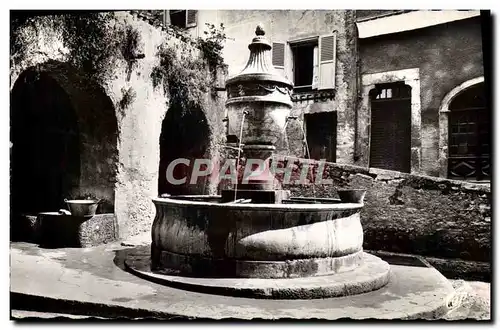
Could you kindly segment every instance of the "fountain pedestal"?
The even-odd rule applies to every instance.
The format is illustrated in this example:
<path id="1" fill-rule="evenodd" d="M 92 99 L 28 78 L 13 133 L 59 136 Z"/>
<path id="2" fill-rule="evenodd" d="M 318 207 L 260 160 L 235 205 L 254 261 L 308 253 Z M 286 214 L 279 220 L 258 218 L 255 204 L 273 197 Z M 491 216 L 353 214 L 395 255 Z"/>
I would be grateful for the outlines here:
<path id="1" fill-rule="evenodd" d="M 271 160 L 275 147 L 271 145 L 257 145 L 251 144 L 243 146 L 243 156 L 247 161 L 244 165 L 244 171 L 240 172 L 237 185 L 235 185 L 230 189 L 221 190 L 222 203 L 242 199 L 247 200 L 253 203 L 259 203 L 281 204 L 283 200 L 290 198 L 290 191 L 281 189 L 281 184 L 274 176 L 270 168 Z"/>
<path id="2" fill-rule="evenodd" d="M 228 111 L 228 120 L 235 123 L 235 127 L 241 134 L 240 139 L 246 164 L 245 171 L 238 179 L 238 184 L 231 189 L 222 191 L 222 201 L 227 202 L 238 199 L 247 199 L 255 203 L 266 203 L 279 204 L 290 195 L 288 191 L 281 190 L 281 184 L 275 178 L 270 168 L 270 160 L 275 149 L 276 142 L 282 137 L 287 117 L 290 113 L 292 106 L 290 96 L 293 84 L 274 70 L 271 59 L 271 43 L 264 37 L 265 33 L 261 26 L 257 26 L 256 35 L 249 46 L 250 56 L 246 66 L 239 74 L 227 80 L 226 85 L 228 96 L 226 104 Z"/>

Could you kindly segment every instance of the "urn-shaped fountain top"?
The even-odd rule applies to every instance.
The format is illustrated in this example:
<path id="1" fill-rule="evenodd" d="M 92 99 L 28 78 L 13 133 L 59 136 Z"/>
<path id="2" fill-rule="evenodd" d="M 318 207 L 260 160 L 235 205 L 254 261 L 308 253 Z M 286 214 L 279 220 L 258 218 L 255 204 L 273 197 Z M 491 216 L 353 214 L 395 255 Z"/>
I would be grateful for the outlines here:
<path id="1" fill-rule="evenodd" d="M 284 103 L 291 105 L 290 95 L 293 84 L 275 69 L 272 62 L 272 46 L 265 36 L 265 32 L 263 27 L 260 23 L 255 30 L 255 36 L 249 45 L 250 55 L 246 65 L 240 73 L 230 78 L 226 82 L 226 88 L 228 92 L 228 103 L 246 101 L 240 97 L 254 97 L 252 101 L 266 101 Z M 263 96 L 271 94 L 274 97 L 259 98 L 256 96 Z M 278 91 L 278 94 L 272 92 Z"/>

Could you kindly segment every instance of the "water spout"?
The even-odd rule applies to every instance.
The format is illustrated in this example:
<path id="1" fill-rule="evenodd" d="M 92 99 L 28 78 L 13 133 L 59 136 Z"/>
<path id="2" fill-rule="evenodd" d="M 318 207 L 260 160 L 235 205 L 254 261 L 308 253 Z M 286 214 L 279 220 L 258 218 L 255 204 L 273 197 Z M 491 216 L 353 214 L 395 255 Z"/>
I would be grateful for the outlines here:
<path id="1" fill-rule="evenodd" d="M 288 156 L 290 153 L 289 139 L 288 138 L 287 132 L 286 130 L 290 119 L 291 120 L 299 118 L 296 116 L 287 116 L 285 122 L 284 129 L 283 127 L 283 132 L 285 140 L 286 148 Z"/>
<path id="2" fill-rule="evenodd" d="M 236 167 L 236 171 L 237 179 L 235 184 L 234 195 L 234 201 L 236 201 L 237 197 L 238 179 L 238 175 L 240 159 L 242 148 L 243 147 L 242 140 L 243 130 L 245 118 L 248 113 L 248 111 L 243 111 L 243 113 L 241 123 L 239 138 L 238 153 Z"/>

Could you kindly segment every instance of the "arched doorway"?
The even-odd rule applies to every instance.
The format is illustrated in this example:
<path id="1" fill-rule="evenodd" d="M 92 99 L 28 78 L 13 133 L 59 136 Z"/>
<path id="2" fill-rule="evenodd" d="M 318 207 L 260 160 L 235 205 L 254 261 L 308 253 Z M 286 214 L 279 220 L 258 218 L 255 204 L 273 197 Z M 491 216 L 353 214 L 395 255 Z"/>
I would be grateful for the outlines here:
<path id="1" fill-rule="evenodd" d="M 490 132 L 491 118 L 491 112 L 487 105 L 484 88 L 484 82 L 480 82 L 463 90 L 454 97 L 450 103 L 448 109 L 448 178 L 454 179 L 480 181 L 490 179 L 491 131 Z"/>
<path id="2" fill-rule="evenodd" d="M 403 83 L 391 83 L 389 84 L 381 84 L 370 91 L 371 113 L 370 161 L 370 167 L 378 168 L 410 173 L 411 167 L 411 87 Z"/>
<path id="3" fill-rule="evenodd" d="M 197 194 L 205 194 L 208 190 L 208 178 L 198 178 L 197 184 L 191 185 L 190 181 L 194 163 L 196 159 L 205 159 L 209 156 L 210 130 L 205 116 L 201 109 L 185 110 L 179 106 L 171 105 L 167 112 L 162 124 L 162 128 L 160 138 L 160 156 L 158 189 L 159 195 L 166 193 L 172 195 Z M 186 177 L 186 183 L 178 185 L 168 181 L 166 173 L 168 167 L 174 160 L 184 158 L 189 160 L 189 166 L 181 164 L 176 165 L 173 169 L 173 177 L 178 180 Z"/>
<path id="4" fill-rule="evenodd" d="M 22 213 L 35 215 L 40 212 L 55 211 L 65 207 L 64 198 L 73 198 L 96 197 L 104 201 L 98 209 L 98 213 L 113 213 L 118 156 L 117 142 L 118 134 L 118 127 L 113 103 L 98 83 L 77 71 L 68 64 L 54 61 L 50 61 L 24 70 L 16 80 L 11 92 L 11 207 L 12 220 Z"/>
<path id="5" fill-rule="evenodd" d="M 12 156 L 11 160 L 12 178 L 11 192 L 12 196 L 12 212 L 17 213 L 35 213 L 43 211 L 56 211 L 65 206 L 63 201 L 80 183 L 80 148 L 79 133 L 76 115 L 68 95 L 55 80 L 46 74 L 30 71 L 21 77 L 22 81 L 13 90 L 11 102 L 11 130 Z"/>

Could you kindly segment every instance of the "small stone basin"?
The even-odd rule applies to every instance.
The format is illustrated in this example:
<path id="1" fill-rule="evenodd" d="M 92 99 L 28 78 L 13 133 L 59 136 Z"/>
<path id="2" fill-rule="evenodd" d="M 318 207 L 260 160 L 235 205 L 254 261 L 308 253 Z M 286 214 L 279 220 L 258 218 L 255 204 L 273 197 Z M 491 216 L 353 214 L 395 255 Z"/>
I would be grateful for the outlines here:
<path id="1" fill-rule="evenodd" d="M 317 199 L 320 203 L 316 204 L 300 199 L 291 199 L 285 204 L 252 204 L 220 203 L 220 196 L 173 196 L 173 197 L 153 199 L 156 209 L 156 215 L 152 228 L 152 268 L 159 270 L 175 270 L 187 275 L 200 276 L 250 277 L 271 278 L 296 277 L 326 275 L 352 270 L 362 264 L 363 233 L 360 220 L 361 203 L 341 203 L 336 200 Z"/>

